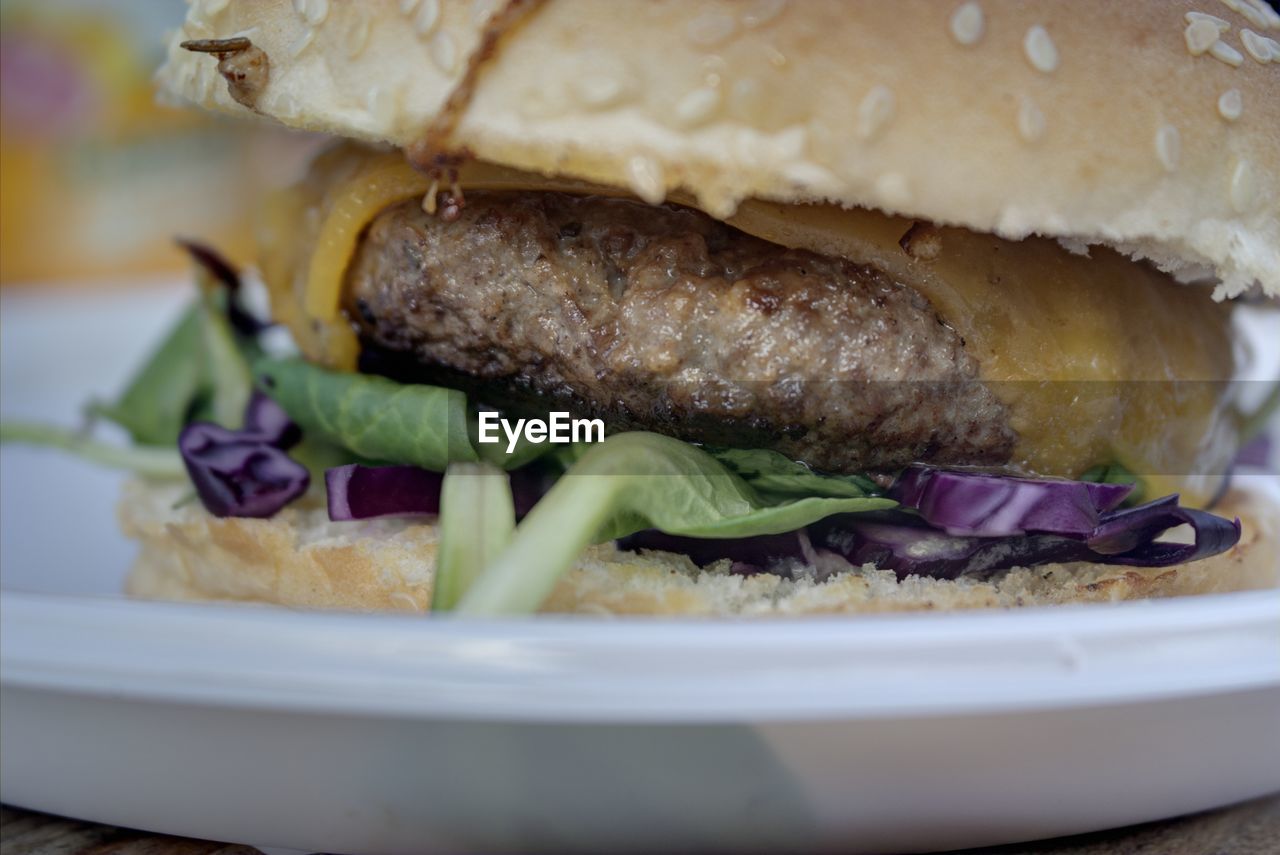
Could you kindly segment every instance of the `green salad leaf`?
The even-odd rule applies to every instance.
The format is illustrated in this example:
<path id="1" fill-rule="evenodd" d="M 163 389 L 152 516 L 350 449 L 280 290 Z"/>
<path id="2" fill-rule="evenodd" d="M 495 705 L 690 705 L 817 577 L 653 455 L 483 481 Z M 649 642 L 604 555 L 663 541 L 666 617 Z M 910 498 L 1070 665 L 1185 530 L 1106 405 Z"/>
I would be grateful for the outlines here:
<path id="1" fill-rule="evenodd" d="M 713 538 L 731 538 L 780 533 L 800 528 L 832 514 L 887 509 L 897 504 L 891 500 L 873 497 L 809 497 L 779 502 L 770 501 L 705 451 L 682 441 L 651 433 L 635 432 L 615 435 L 582 451 L 573 465 L 519 525 L 509 545 L 473 584 L 458 604 L 458 612 L 476 615 L 533 613 L 587 545 L 620 537 L 649 527 L 672 534 Z"/>
<path id="2" fill-rule="evenodd" d="M 225 309 L 226 293 L 221 290 L 204 292 L 200 300 L 201 360 L 206 394 L 194 413 L 196 418 L 209 420 L 233 430 L 243 426 L 243 413 L 253 390 L 253 380 L 249 362 L 261 354 L 256 343 L 237 335 L 230 325 Z"/>
<path id="3" fill-rule="evenodd" d="M 455 463 L 447 469 L 442 485 L 439 524 L 440 534 L 432 609 L 439 612 L 452 609 L 486 566 L 495 560 L 508 543 L 515 527 L 514 502 L 508 474 L 491 464 Z"/>
<path id="4" fill-rule="evenodd" d="M 367 459 L 418 466 L 441 472 L 452 462 L 473 463 L 479 461 L 467 432 L 467 398 L 459 390 L 402 383 L 376 376 L 329 370 L 294 357 L 286 360 L 261 360 L 252 367 L 260 386 L 299 424 L 304 436 L 317 435 Z"/>
<path id="5" fill-rule="evenodd" d="M 421 384 L 403 384 L 379 376 L 332 371 L 297 358 L 258 360 L 253 369 L 261 387 L 303 428 L 305 436 L 317 436 L 338 444 L 362 458 L 444 471 L 450 464 L 484 462 L 506 469 L 516 468 L 555 450 L 555 446 L 521 440 L 510 454 L 506 450 L 506 442 L 478 444 L 477 414 L 462 391 Z"/>
<path id="6" fill-rule="evenodd" d="M 1134 489 L 1125 499 L 1123 506 L 1130 506 L 1141 504 L 1146 491 L 1146 484 L 1140 476 L 1136 475 L 1119 463 L 1111 463 L 1094 466 L 1081 475 L 1077 480 L 1088 482 L 1133 485 Z"/>
<path id="7" fill-rule="evenodd" d="M 257 344 L 235 333 L 226 317 L 224 291 L 206 291 L 185 311 L 157 349 L 147 359 L 114 403 L 91 402 L 87 413 L 113 421 L 127 431 L 135 445 L 173 447 L 183 427 L 191 420 L 208 420 L 233 429 L 241 426 L 244 408 L 253 389 L 250 361 L 260 354 Z"/>
<path id="8" fill-rule="evenodd" d="M 778 452 L 768 449 L 740 449 L 705 447 L 706 451 L 762 494 L 775 497 L 815 496 L 856 498 L 877 495 L 881 492 L 873 481 L 861 475 L 832 475 L 815 472 L 804 464 L 793 460 Z"/>
<path id="9" fill-rule="evenodd" d="M 176 448 L 162 448 L 147 446 L 123 447 L 93 439 L 81 432 L 49 425 L 15 421 L 0 422 L 0 443 L 20 443 L 50 447 L 69 452 L 99 465 L 133 472 L 139 475 L 160 479 L 178 479 L 187 477 L 186 469 Z"/>
<path id="10" fill-rule="evenodd" d="M 90 404 L 88 411 L 91 416 L 101 416 L 123 427 L 135 444 L 174 447 L 194 403 L 205 393 L 207 383 L 202 356 L 202 307 L 196 303 L 185 311 L 171 331 L 143 364 L 118 399 L 110 404 L 99 402 Z"/>
<path id="11" fill-rule="evenodd" d="M 317 436 L 337 444 L 366 459 L 414 465 L 443 472 L 451 462 L 477 462 L 479 458 L 470 443 L 466 396 L 460 391 L 425 385 L 399 383 L 377 376 L 331 371 L 296 358 L 259 360 L 253 368 L 260 385 L 302 428 L 305 436 Z"/>

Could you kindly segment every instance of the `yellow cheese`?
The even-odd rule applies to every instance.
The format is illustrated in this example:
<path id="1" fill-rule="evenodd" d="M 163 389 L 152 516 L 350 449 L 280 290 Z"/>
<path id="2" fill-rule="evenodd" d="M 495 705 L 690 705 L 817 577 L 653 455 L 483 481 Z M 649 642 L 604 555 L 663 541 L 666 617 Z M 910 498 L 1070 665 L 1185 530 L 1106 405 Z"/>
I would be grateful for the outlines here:
<path id="1" fill-rule="evenodd" d="M 1202 289 L 1174 285 L 1162 274 L 1101 248 L 1087 258 L 1070 254 L 1053 241 L 1036 238 L 1014 242 L 961 229 L 936 228 L 929 235 L 937 252 L 910 255 L 899 243 L 914 222 L 876 212 L 823 205 L 785 205 L 749 199 L 726 222 L 779 245 L 839 256 L 874 266 L 920 290 L 963 339 L 983 378 L 1009 409 L 1011 424 L 1020 436 L 1011 465 L 1024 472 L 1073 477 L 1099 463 L 1119 462 L 1145 478 L 1154 495 L 1182 490 L 1193 503 L 1208 500 L 1237 447 L 1236 419 L 1224 392 L 1234 370 L 1227 307 L 1213 303 Z M 354 368 L 358 343 L 341 309 L 346 270 L 365 226 L 385 207 L 425 195 L 431 183 L 398 153 L 343 146 L 324 154 L 306 182 L 275 206 L 278 218 L 267 237 L 263 267 L 277 317 L 289 325 L 307 357 L 339 368 Z M 470 163 L 460 171 L 463 190 L 536 189 L 626 196 L 624 191 L 528 174 L 484 163 Z M 675 193 L 671 201 L 693 206 L 693 199 Z"/>

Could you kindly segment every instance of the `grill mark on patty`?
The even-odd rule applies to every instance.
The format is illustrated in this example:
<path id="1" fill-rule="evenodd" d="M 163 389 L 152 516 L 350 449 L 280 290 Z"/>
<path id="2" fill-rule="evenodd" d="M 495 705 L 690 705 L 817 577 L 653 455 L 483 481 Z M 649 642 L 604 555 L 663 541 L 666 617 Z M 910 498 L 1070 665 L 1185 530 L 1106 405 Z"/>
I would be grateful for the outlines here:
<path id="1" fill-rule="evenodd" d="M 412 382 L 433 382 L 465 389 L 497 407 L 543 415 L 551 408 L 604 419 L 610 430 L 650 429 L 691 441 L 774 449 L 828 472 L 887 471 L 914 462 L 985 465 L 1007 462 L 1016 439 L 1005 409 L 982 382 L 961 340 L 919 292 L 875 269 L 762 241 L 699 212 L 675 206 L 544 192 L 475 192 L 455 222 L 432 218 L 411 201 L 382 212 L 366 231 L 347 274 L 347 310 L 363 338 L 365 368 Z"/>

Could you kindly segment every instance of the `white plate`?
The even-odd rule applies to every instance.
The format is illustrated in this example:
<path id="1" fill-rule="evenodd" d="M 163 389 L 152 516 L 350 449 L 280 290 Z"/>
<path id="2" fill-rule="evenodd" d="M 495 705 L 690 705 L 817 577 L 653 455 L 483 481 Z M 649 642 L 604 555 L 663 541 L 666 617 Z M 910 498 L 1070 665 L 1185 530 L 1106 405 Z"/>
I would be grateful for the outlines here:
<path id="1" fill-rule="evenodd" d="M 916 851 L 1032 839 L 1138 822 L 1205 809 L 1280 789 L 1280 592 L 1056 610 L 767 622 L 538 619 L 484 622 L 131 602 L 115 595 L 131 552 L 110 526 L 115 478 L 43 452 L 7 448 L 0 452 L 0 799 L 17 805 L 141 828 L 291 849 L 355 852 L 668 849 Z M 110 388 L 178 304 L 170 291 L 104 297 L 3 299 L 0 305 L 3 414 L 69 419 L 88 389 Z"/>

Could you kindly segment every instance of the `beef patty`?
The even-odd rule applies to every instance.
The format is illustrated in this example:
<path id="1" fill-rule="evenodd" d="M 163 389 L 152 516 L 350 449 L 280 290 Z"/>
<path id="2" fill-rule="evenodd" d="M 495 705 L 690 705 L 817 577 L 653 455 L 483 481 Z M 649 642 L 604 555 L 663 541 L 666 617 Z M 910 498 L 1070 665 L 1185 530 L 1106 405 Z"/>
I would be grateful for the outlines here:
<path id="1" fill-rule="evenodd" d="M 995 464 L 1007 461 L 1015 440 L 1005 409 L 977 378 L 977 368 L 956 331 L 945 325 L 922 294 L 870 267 L 770 244 L 691 209 L 545 192 L 475 192 L 455 221 L 427 216 L 414 201 L 387 209 L 371 223 L 348 270 L 346 309 L 359 328 L 369 365 L 403 379 L 462 387 L 490 403 L 517 412 L 561 410 L 604 419 L 609 431 L 646 429 L 692 441 L 731 446 L 771 448 L 828 472 L 887 471 L 918 460 L 943 464 Z"/>

